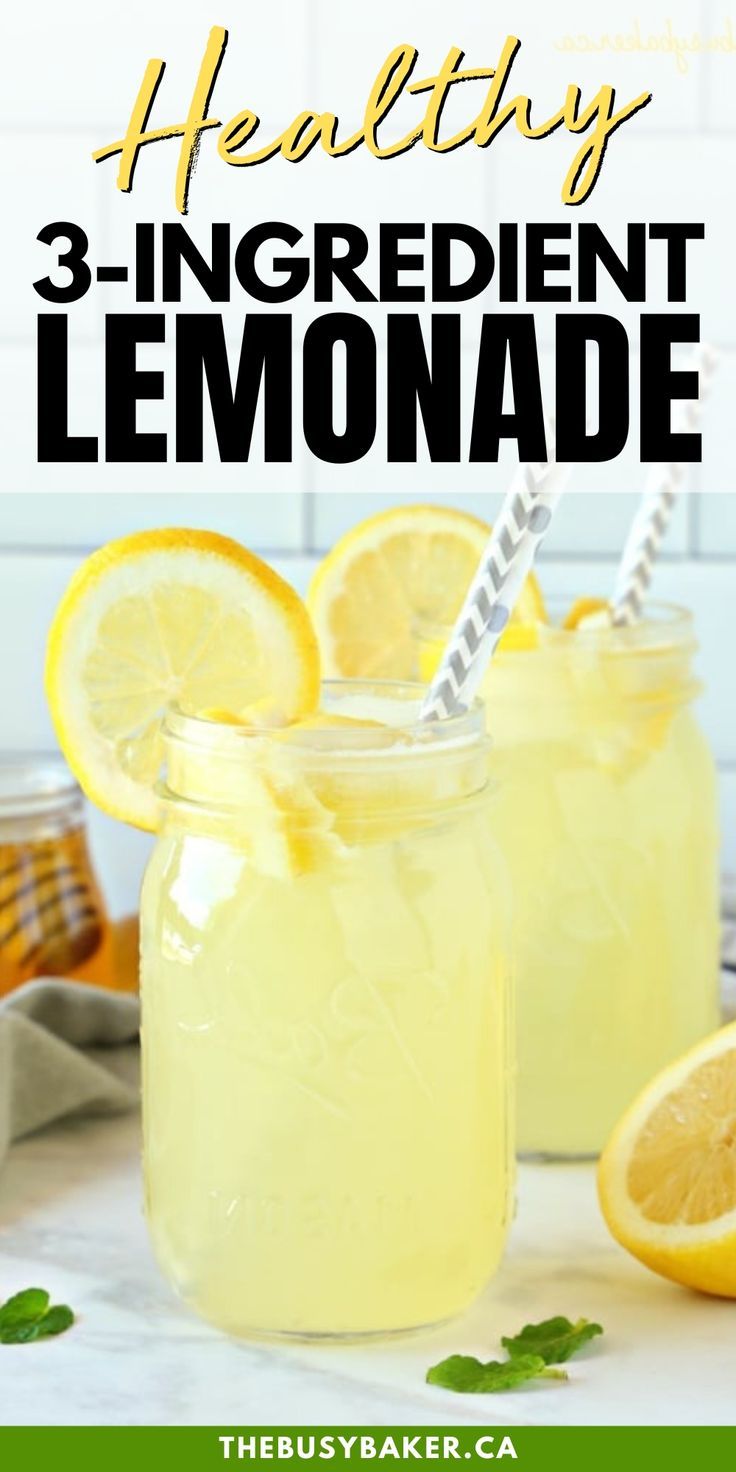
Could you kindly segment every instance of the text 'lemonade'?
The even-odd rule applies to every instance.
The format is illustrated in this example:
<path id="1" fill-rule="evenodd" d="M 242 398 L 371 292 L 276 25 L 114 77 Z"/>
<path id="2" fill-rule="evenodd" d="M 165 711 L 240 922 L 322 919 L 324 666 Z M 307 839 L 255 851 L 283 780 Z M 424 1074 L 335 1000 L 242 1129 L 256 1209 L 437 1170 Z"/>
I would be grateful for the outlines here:
<path id="1" fill-rule="evenodd" d="M 694 644 L 691 616 L 681 609 L 654 606 L 631 628 L 563 628 L 540 624 L 525 649 L 523 639 L 493 660 L 483 685 L 499 787 L 493 827 L 512 871 L 516 912 L 518 1051 L 518 1145 L 523 1152 L 584 1155 L 599 1150 L 623 1108 L 657 1070 L 718 1024 L 717 832 L 714 765 L 689 705 L 699 689 L 690 670 Z"/>
<path id="2" fill-rule="evenodd" d="M 440 1320 L 468 1306 L 498 1263 L 508 1222 L 511 1175 L 506 884 L 488 816 L 487 749 L 480 709 L 428 731 L 416 725 L 421 690 L 347 682 L 325 687 L 322 711 L 299 725 L 269 732 L 171 714 L 166 723 L 167 770 L 162 827 L 144 884 L 142 919 L 145 1148 L 148 1216 L 158 1257 L 169 1278 L 200 1313 L 231 1331 L 343 1334 L 397 1330 Z"/>

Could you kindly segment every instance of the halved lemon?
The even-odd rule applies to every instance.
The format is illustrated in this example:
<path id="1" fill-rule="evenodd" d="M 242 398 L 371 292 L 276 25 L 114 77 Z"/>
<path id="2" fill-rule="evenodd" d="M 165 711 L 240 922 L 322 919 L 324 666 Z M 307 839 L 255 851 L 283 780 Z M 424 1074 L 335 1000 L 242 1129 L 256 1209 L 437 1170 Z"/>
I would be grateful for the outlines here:
<path id="1" fill-rule="evenodd" d="M 491 531 L 485 522 L 463 511 L 431 505 L 412 505 L 388 509 L 363 521 L 338 541 L 315 574 L 307 597 L 320 645 L 326 675 L 370 678 L 416 678 L 418 673 L 418 645 L 422 632 L 451 625 L 459 611 Z M 535 622 L 545 619 L 543 599 L 534 574 L 529 575 L 512 615 L 516 622 Z"/>
<path id="2" fill-rule="evenodd" d="M 167 529 L 140 533 L 112 542 L 94 553 L 76 572 L 56 613 L 49 636 L 46 667 L 46 691 L 59 742 L 74 773 L 91 799 L 109 814 L 148 830 L 156 828 L 157 808 L 154 787 L 163 760 L 161 726 L 167 707 L 175 702 L 194 715 L 215 707 L 237 711 L 267 699 L 282 711 L 285 720 L 300 718 L 316 707 L 319 691 L 319 655 L 309 616 L 297 594 L 263 562 L 234 541 L 211 532 Z"/>
<path id="3" fill-rule="evenodd" d="M 736 1026 L 735 1022 L 706 1038 L 656 1077 L 639 1096 L 617 1126 L 600 1160 L 598 1180 L 601 1207 L 609 1228 L 619 1242 L 654 1271 L 673 1281 L 716 1295 L 736 1298 Z"/>

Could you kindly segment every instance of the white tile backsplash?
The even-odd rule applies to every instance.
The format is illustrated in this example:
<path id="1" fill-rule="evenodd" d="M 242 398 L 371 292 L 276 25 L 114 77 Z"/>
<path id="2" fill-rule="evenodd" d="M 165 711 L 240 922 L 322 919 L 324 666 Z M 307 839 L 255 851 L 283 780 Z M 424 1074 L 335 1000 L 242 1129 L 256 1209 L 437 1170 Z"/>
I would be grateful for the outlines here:
<path id="1" fill-rule="evenodd" d="M 704 494 L 699 500 L 699 526 L 698 549 L 703 554 L 726 558 L 736 559 L 736 494 L 732 493 Z"/>
<path id="2" fill-rule="evenodd" d="M 713 43 L 708 54 L 706 71 L 707 81 L 704 98 L 704 113 L 707 126 L 715 131 L 736 130 L 736 16 L 732 9 L 716 0 L 706 0 L 706 8 L 709 40 Z"/>
<path id="3" fill-rule="evenodd" d="M 722 847 L 722 862 L 724 870 L 730 875 L 736 874 L 736 767 L 729 767 L 720 769 L 719 776 Z"/>
<path id="4" fill-rule="evenodd" d="M 269 0 L 268 5 L 223 7 L 192 0 L 184 7 L 175 0 L 126 0 L 123 24 L 95 0 L 76 0 L 63 7 L 39 0 L 35 8 L 7 7 L 3 19 L 4 48 L 14 65 L 7 66 L 0 104 L 0 126 L 37 127 L 40 119 L 68 126 L 94 126 L 96 148 L 115 140 L 124 131 L 149 58 L 165 59 L 166 69 L 150 122 L 151 128 L 185 118 L 211 26 L 224 24 L 230 28 L 230 40 L 209 113 L 225 120 L 251 105 L 268 126 L 284 125 L 283 109 L 292 108 L 292 117 L 304 102 L 310 0 Z M 171 152 L 178 148 L 175 142 L 166 145 Z"/>
<path id="5" fill-rule="evenodd" d="M 88 803 L 87 812 L 92 858 L 101 880 L 110 914 L 116 918 L 137 910 L 141 883 L 145 866 L 153 845 L 153 840 L 150 835 L 118 822 Z"/>
<path id="6" fill-rule="evenodd" d="M 705 492 L 726 493 L 727 502 L 736 490 L 736 459 L 734 435 L 734 410 L 736 406 L 736 351 L 722 351 L 709 398 L 703 410 L 703 460 L 698 472 L 700 486 Z M 719 550 L 715 543 L 719 535 L 719 518 L 714 521 L 706 514 L 704 520 L 713 531 L 704 528 L 705 541 L 702 550 Z M 722 518 L 728 514 L 721 510 L 717 517 Z M 713 504 L 708 497 L 707 504 Z"/>
<path id="7" fill-rule="evenodd" d="M 44 697 L 43 673 L 46 638 L 54 611 L 80 557 L 60 552 L 49 556 L 3 554 L 0 564 L 0 666 L 4 679 L 2 716 L 0 723 L 0 748 L 12 751 L 48 749 L 56 744 Z"/>
<path id="8" fill-rule="evenodd" d="M 563 558 L 570 554 L 582 557 L 590 553 L 616 557 L 623 547 L 639 497 L 638 492 L 622 493 L 605 492 L 590 494 L 578 482 L 586 482 L 585 470 L 573 477 L 569 491 L 560 503 L 555 520 L 541 554 L 545 558 Z M 688 551 L 690 497 L 684 495 L 676 505 L 662 549 L 662 558 L 682 556 Z M 641 471 L 636 477 L 640 489 Z"/>
<path id="9" fill-rule="evenodd" d="M 576 491 L 571 489 L 561 502 L 541 555 L 546 560 L 569 556 L 604 555 L 615 556 L 622 548 L 638 497 L 615 493 Z M 319 551 L 325 551 L 360 519 L 374 514 L 395 504 L 395 496 L 365 493 L 359 494 L 323 494 L 315 497 L 313 546 Z M 450 495 L 417 493 L 416 500 L 452 504 L 492 523 L 502 499 L 502 492 L 496 490 L 471 493 L 462 490 Z M 689 498 L 683 498 L 677 506 L 669 530 L 663 555 L 667 557 L 685 555 L 688 546 Z"/>
<path id="10" fill-rule="evenodd" d="M 302 494 L 189 494 L 182 503 L 174 492 L 136 495 L 108 491 L 93 494 L 82 492 L 42 493 L 32 496 L 0 496 L 0 549 L 92 549 L 107 541 L 136 531 L 171 525 L 202 527 L 235 538 L 256 552 L 273 549 L 298 551 L 302 547 L 304 511 Z"/>

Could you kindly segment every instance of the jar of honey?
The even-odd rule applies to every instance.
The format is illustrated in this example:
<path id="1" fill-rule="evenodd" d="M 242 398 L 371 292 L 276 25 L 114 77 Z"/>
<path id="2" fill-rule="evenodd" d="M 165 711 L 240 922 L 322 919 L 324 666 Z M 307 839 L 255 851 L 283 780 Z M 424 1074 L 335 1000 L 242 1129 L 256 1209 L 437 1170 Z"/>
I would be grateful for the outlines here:
<path id="1" fill-rule="evenodd" d="M 0 996 L 34 977 L 51 976 L 109 986 L 116 986 L 115 941 L 88 849 L 84 797 L 62 759 L 55 757 L 0 757 Z"/>

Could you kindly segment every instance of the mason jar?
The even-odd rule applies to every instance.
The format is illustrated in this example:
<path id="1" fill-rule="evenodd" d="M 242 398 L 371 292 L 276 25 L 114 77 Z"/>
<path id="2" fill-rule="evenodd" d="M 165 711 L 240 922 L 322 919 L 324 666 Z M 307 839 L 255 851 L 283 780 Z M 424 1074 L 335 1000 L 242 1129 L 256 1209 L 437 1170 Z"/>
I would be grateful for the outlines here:
<path id="1" fill-rule="evenodd" d="M 0 995 L 38 976 L 64 977 L 73 980 L 112 985 L 112 944 L 107 914 L 88 851 L 84 797 L 64 762 L 55 756 L 23 757 L 0 757 Z"/>
<path id="2" fill-rule="evenodd" d="M 505 868 L 493 836 L 484 716 L 480 708 L 440 726 L 417 727 L 421 687 L 335 681 L 323 690 L 323 712 L 295 728 L 267 732 L 170 713 L 165 730 L 167 758 L 159 837 L 145 876 L 142 907 L 142 1029 L 146 1203 L 154 1248 L 164 1273 L 196 1311 L 228 1332 L 314 1336 L 378 1334 L 439 1322 L 467 1307 L 499 1262 L 509 1218 L 513 1149 L 510 1137 L 509 899 Z"/>
<path id="3" fill-rule="evenodd" d="M 700 689 L 691 668 L 696 647 L 691 614 L 682 608 L 653 604 L 634 627 L 566 630 L 554 624 L 541 626 L 530 641 L 524 630 L 492 659 L 483 688 L 498 784 L 493 828 L 509 863 L 514 891 L 517 970 L 518 1144 L 522 1154 L 584 1157 L 599 1152 L 622 1111 L 658 1070 L 719 1024 L 718 843 L 714 762 L 691 706 Z M 443 636 L 424 633 L 425 675 Z"/>

